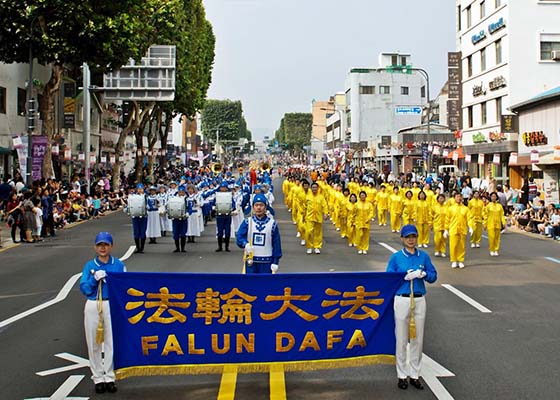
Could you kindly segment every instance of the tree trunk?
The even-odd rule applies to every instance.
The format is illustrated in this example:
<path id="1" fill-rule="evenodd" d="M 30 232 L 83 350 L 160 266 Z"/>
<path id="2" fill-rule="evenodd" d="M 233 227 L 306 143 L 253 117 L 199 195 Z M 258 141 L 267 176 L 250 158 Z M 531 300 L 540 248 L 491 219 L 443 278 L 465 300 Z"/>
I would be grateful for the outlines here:
<path id="1" fill-rule="evenodd" d="M 129 120 L 128 125 L 121 130 L 117 144 L 115 150 L 115 162 L 112 167 L 112 185 L 114 190 L 118 189 L 121 185 L 120 176 L 122 163 L 121 158 L 124 153 L 123 151 L 127 136 L 136 129 L 138 128 L 139 122 L 139 107 L 136 101 L 132 102 L 132 107 L 131 114 Z"/>
<path id="2" fill-rule="evenodd" d="M 42 175 L 44 179 L 54 177 L 51 148 L 52 140 L 54 136 L 54 122 L 55 100 L 55 95 L 58 91 L 62 80 L 62 76 L 64 69 L 62 63 L 56 62 L 52 65 L 51 77 L 43 89 L 43 98 L 40 106 L 40 110 L 43 123 L 41 134 L 47 138 L 46 150 L 44 156 L 42 167 Z M 30 152 L 32 149 L 28 149 Z"/>
<path id="3" fill-rule="evenodd" d="M 169 113 L 166 113 L 165 124 L 164 129 L 158 133 L 161 135 L 159 137 L 162 150 L 162 154 L 160 157 L 160 173 L 164 173 L 165 165 L 167 160 L 166 156 L 167 150 L 167 140 L 173 118 L 173 114 Z"/>
<path id="4" fill-rule="evenodd" d="M 138 129 L 136 129 L 135 134 L 137 149 L 135 165 L 135 180 L 137 184 L 143 181 L 143 162 L 144 152 L 143 139 L 145 128 L 150 119 L 151 113 L 155 103 L 153 102 L 146 106 L 147 112 L 142 112 L 142 117 Z"/>

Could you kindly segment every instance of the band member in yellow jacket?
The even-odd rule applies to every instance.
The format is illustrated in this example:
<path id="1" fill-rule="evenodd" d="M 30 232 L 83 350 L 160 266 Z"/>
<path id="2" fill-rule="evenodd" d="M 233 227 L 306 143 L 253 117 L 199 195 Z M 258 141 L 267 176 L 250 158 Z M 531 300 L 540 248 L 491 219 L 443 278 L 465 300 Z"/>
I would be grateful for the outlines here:
<path id="1" fill-rule="evenodd" d="M 443 236 L 445 231 L 446 218 L 447 208 L 446 199 L 444 194 L 438 194 L 437 199 L 431 210 L 431 217 L 433 222 L 434 242 L 434 256 L 446 257 L 446 238 Z"/>
<path id="2" fill-rule="evenodd" d="M 484 204 L 480 197 L 480 193 L 477 189 L 473 193 L 473 198 L 468 202 L 469 214 L 469 231 L 471 235 L 471 248 L 480 247 L 481 237 L 482 239 L 483 215 Z"/>
<path id="3" fill-rule="evenodd" d="M 358 254 L 367 254 L 369 249 L 370 229 L 370 224 L 374 214 L 373 206 L 367 199 L 367 193 L 364 191 L 360 191 L 360 200 L 356 204 L 356 219 L 355 223 L 357 235 L 357 239 L 356 242 L 358 250 Z"/>
<path id="4" fill-rule="evenodd" d="M 500 247 L 501 237 L 501 233 L 503 232 L 506 222 L 502 205 L 498 201 L 498 195 L 495 191 L 490 194 L 490 202 L 485 206 L 483 214 L 483 224 L 488 233 L 489 250 L 491 256 L 499 256 L 498 252 Z"/>
<path id="5" fill-rule="evenodd" d="M 379 226 L 387 226 L 387 212 L 389 204 L 389 198 L 390 194 L 386 192 L 386 187 L 383 185 L 381 185 L 376 197 L 377 202 L 378 222 Z"/>
<path id="6" fill-rule="evenodd" d="M 298 216 L 298 206 L 297 197 L 298 193 L 301 189 L 301 181 L 298 179 L 296 179 L 290 189 L 288 196 L 288 207 L 291 211 L 293 224 L 297 224 Z"/>
<path id="7" fill-rule="evenodd" d="M 323 195 L 319 193 L 319 186 L 315 181 L 311 186 L 311 195 L 307 196 L 306 209 L 306 215 L 305 219 L 306 225 L 307 254 L 312 254 L 313 250 L 316 254 L 320 254 L 322 246 L 322 240 L 323 234 L 322 230 L 323 221 L 328 214 L 328 208 L 327 203 Z"/>
<path id="8" fill-rule="evenodd" d="M 357 207 L 356 208 L 357 200 L 357 196 L 354 194 L 349 194 L 349 201 L 347 204 L 347 236 L 348 246 L 351 247 L 356 246 L 356 229 Z"/>
<path id="9" fill-rule="evenodd" d="M 413 194 L 412 190 L 407 190 L 405 194 L 405 198 L 403 201 L 403 210 L 402 214 L 403 224 L 404 225 L 414 224 L 416 208 L 416 201 Z M 420 243 L 420 240 L 417 242 Z"/>
<path id="10" fill-rule="evenodd" d="M 339 211 L 338 218 L 338 225 L 340 228 L 340 233 L 342 238 L 347 238 L 347 217 L 348 213 L 347 206 L 349 199 L 350 192 L 348 188 L 345 188 L 342 193 L 342 195 L 338 199 L 338 207 Z"/>
<path id="11" fill-rule="evenodd" d="M 402 197 L 400 193 L 399 187 L 395 186 L 391 195 L 389 199 L 390 207 L 390 220 L 392 232 L 399 232 L 401 227 L 401 218 L 403 210 L 404 202 Z"/>
<path id="12" fill-rule="evenodd" d="M 301 189 L 296 192 L 295 197 L 295 201 L 296 205 L 293 206 L 297 208 L 297 233 L 296 237 L 300 237 L 302 246 L 306 245 L 306 220 L 305 220 L 307 209 L 307 197 L 311 192 L 309 189 L 309 182 L 305 179 L 300 183 L 302 184 Z"/>
<path id="13" fill-rule="evenodd" d="M 451 268 L 464 268 L 466 239 L 468 227 L 469 210 L 464 204 L 462 194 L 457 192 L 454 197 L 455 203 L 448 208 L 446 215 L 446 229 L 444 233 L 444 237 L 449 238 Z"/>
<path id="14" fill-rule="evenodd" d="M 430 227 L 432 222 L 431 213 L 431 208 L 427 200 L 426 194 L 423 190 L 418 193 L 418 200 L 415 204 L 415 217 L 416 225 L 418 232 L 418 247 L 422 247 L 427 248 L 428 246 L 430 234 Z"/>

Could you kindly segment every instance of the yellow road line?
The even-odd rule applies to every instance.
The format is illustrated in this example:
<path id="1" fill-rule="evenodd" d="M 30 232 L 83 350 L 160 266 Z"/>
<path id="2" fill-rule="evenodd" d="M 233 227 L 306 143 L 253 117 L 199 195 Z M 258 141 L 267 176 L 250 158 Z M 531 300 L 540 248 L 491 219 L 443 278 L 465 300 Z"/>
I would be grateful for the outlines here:
<path id="1" fill-rule="evenodd" d="M 77 222 L 76 222 L 68 225 L 63 228 L 65 229 L 70 229 L 82 224 L 86 222 L 88 220 L 82 220 Z"/>
<path id="2" fill-rule="evenodd" d="M 270 369 L 270 400 L 286 400 L 286 395 L 285 380 L 284 369 L 282 365 L 272 365 Z"/>
<path id="3" fill-rule="evenodd" d="M 235 397 L 235 393 L 237 377 L 237 373 L 238 367 L 233 365 L 234 366 L 224 366 L 221 382 L 217 399 L 220 400 L 233 400 Z"/>
<path id="4" fill-rule="evenodd" d="M 3 252 L 12 248 L 14 248 L 20 246 L 19 242 L 18 244 L 14 243 L 15 244 L 11 244 L 5 247 L 0 248 L 0 252 Z"/>

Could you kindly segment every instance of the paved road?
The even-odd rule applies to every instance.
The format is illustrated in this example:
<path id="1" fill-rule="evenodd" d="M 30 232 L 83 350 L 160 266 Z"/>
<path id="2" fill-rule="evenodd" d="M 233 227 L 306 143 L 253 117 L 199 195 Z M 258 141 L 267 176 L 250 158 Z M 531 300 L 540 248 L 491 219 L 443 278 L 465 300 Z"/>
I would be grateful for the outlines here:
<path id="1" fill-rule="evenodd" d="M 88 368 L 81 367 L 38 377 L 37 372 L 71 365 L 72 361 L 54 356 L 65 352 L 85 359 L 86 353 L 82 322 L 83 298 L 75 283 L 63 301 L 6 325 L 7 319 L 52 300 L 93 254 L 92 239 L 99 230 L 110 230 L 116 238 L 114 255 L 123 256 L 132 244 L 130 221 L 120 212 L 99 220 L 91 221 L 61 232 L 58 238 L 35 245 L 19 246 L 0 253 L 0 352 L 1 356 L 0 399 L 7 399 L 58 398 L 179 399 L 263 399 L 276 398 L 299 399 L 405 399 L 412 395 L 419 399 L 557 399 L 560 385 L 556 372 L 560 363 L 560 313 L 557 305 L 560 301 L 560 244 L 519 234 L 505 234 L 500 258 L 491 258 L 485 248 L 468 250 L 465 270 L 452 270 L 447 260 L 435 258 L 440 280 L 429 288 L 428 315 L 424 353 L 456 376 L 440 377 L 441 387 L 432 381 L 432 389 L 419 392 L 412 388 L 405 392 L 397 389 L 394 367 L 384 366 L 274 375 L 285 379 L 285 386 L 274 380 L 271 384 L 269 374 L 239 375 L 234 393 L 220 388 L 222 375 L 132 378 L 120 382 L 118 395 L 94 395 Z M 399 249 L 400 239 L 385 228 L 374 225 L 370 254 L 362 257 L 346 246 L 330 224 L 325 224 L 325 247 L 321 255 L 306 255 L 297 238 L 286 209 L 281 204 L 281 193 L 277 193 L 277 212 L 283 239 L 284 255 L 279 272 L 383 271 L 392 248 Z M 177 271 L 236 272 L 241 270 L 241 250 L 236 249 L 231 253 L 214 253 L 213 224 L 196 245 L 188 245 L 188 254 L 174 254 L 170 237 L 160 239 L 160 244 L 147 246 L 147 254 L 133 255 L 125 262 L 130 271 Z M 482 312 L 450 290 L 457 289 L 492 312 Z"/>

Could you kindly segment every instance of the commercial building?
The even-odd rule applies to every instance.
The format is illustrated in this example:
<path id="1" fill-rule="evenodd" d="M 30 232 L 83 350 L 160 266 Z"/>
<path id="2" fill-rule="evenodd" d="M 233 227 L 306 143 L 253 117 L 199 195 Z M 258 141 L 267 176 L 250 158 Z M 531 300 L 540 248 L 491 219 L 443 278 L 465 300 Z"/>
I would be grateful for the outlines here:
<path id="1" fill-rule="evenodd" d="M 326 128 L 328 115 L 332 113 L 334 109 L 333 101 L 324 101 L 312 100 L 312 138 L 321 140 L 325 140 L 326 134 Z"/>
<path id="2" fill-rule="evenodd" d="M 462 63 L 462 142 L 472 176 L 482 177 L 490 175 L 500 182 L 506 182 L 510 176 L 508 160 L 512 152 L 518 152 L 519 131 L 510 129 L 509 107 L 559 85 L 560 81 L 560 2 L 548 0 L 520 1 L 496 0 L 456 0 L 457 41 Z"/>

